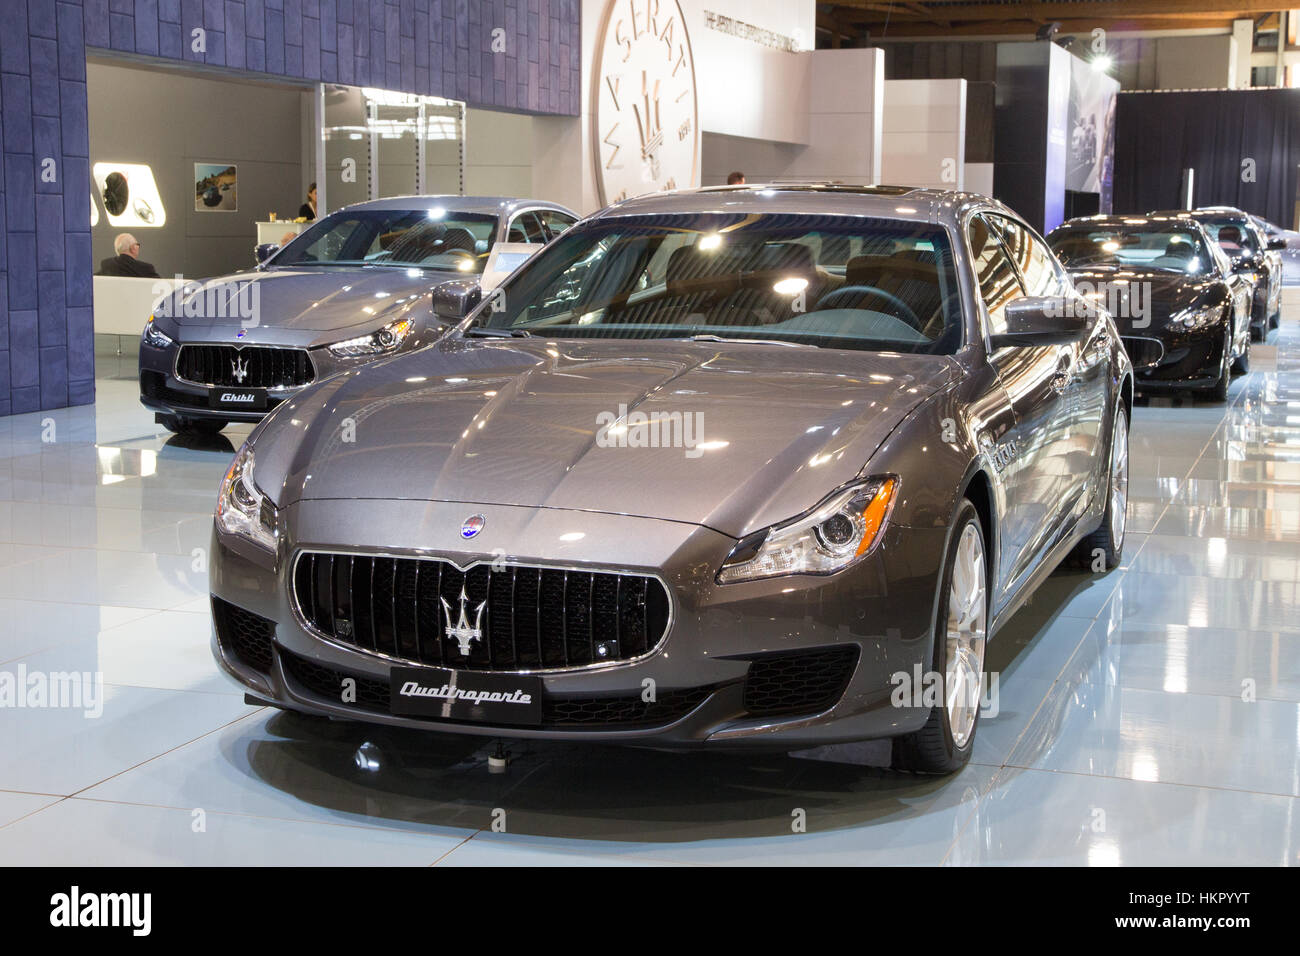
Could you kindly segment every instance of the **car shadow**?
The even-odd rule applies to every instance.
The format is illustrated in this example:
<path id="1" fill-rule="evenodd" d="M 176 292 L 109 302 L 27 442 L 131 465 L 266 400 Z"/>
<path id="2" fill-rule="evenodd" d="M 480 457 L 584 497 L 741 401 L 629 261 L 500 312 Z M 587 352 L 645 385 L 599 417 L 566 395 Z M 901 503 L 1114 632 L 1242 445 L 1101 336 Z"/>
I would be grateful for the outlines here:
<path id="1" fill-rule="evenodd" d="M 491 739 L 460 737 L 279 713 L 264 722 L 251 721 L 246 736 L 228 741 L 228 761 L 246 766 L 265 783 L 319 808 L 405 824 L 476 829 L 489 827 L 495 808 L 508 808 L 510 834 L 601 841 L 675 842 L 791 835 L 792 812 L 801 809 L 820 831 L 909 819 L 977 798 L 992 769 L 971 766 L 951 777 L 914 775 L 865 764 L 778 754 L 675 752 L 627 747 L 545 741 L 506 741 L 512 760 L 504 773 L 491 773 L 487 762 L 497 743 Z"/>

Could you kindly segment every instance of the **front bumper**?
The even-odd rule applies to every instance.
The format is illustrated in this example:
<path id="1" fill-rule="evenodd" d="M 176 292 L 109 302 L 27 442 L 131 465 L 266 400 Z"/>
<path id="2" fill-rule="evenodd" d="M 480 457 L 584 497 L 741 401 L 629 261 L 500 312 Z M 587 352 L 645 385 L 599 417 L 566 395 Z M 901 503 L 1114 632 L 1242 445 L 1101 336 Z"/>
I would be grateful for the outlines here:
<path id="1" fill-rule="evenodd" d="M 735 541 L 706 528 L 644 518 L 556 510 L 411 501 L 337 500 L 300 502 L 282 512 L 282 542 L 278 556 L 214 530 L 211 588 L 220 626 L 214 627 L 213 652 L 223 669 L 258 698 L 288 709 L 416 729 L 476 735 L 637 743 L 656 746 L 788 749 L 892 736 L 918 729 L 928 716 L 926 708 L 894 706 L 890 675 L 930 669 L 935 598 L 945 539 L 945 529 L 913 529 L 891 524 L 873 555 L 847 572 L 825 578 L 801 576 L 719 587 L 712 576 Z M 653 652 L 635 661 L 539 672 L 543 687 L 543 725 L 526 727 L 396 716 L 388 711 L 390 659 L 327 640 L 305 627 L 293 608 L 288 569 L 297 550 L 325 549 L 452 558 L 461 566 L 476 558 L 491 562 L 494 549 L 509 545 L 508 563 L 574 566 L 657 574 L 668 587 L 673 605 L 672 625 Z M 247 615 L 240 622 L 266 621 L 266 641 L 251 651 L 223 616 L 233 607 Z M 460 525 L 469 510 L 488 513 L 487 530 L 474 543 L 481 551 L 468 555 L 458 539 Z M 355 680 L 355 699 L 345 702 L 336 689 L 347 676 Z M 820 695 L 798 693 L 810 685 L 820 675 Z M 581 548 L 559 542 L 581 530 Z M 654 706 L 645 706 L 645 687 L 655 687 Z"/>
<path id="2" fill-rule="evenodd" d="M 1182 331 L 1169 328 L 1128 332 L 1121 336 L 1133 365 L 1136 385 L 1140 390 L 1193 389 L 1213 386 L 1219 381 L 1226 341 L 1224 328 L 1217 325 L 1209 328 Z"/>

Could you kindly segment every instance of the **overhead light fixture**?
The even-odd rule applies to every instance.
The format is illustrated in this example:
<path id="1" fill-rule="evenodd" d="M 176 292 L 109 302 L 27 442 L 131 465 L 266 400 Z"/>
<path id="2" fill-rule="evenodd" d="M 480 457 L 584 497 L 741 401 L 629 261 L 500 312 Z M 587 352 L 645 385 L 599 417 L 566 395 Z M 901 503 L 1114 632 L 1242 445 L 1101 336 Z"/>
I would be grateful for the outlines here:
<path id="1" fill-rule="evenodd" d="M 1092 58 L 1091 63 L 1092 69 L 1096 72 L 1105 73 L 1109 71 L 1113 65 L 1113 57 L 1108 54 L 1098 54 Z"/>

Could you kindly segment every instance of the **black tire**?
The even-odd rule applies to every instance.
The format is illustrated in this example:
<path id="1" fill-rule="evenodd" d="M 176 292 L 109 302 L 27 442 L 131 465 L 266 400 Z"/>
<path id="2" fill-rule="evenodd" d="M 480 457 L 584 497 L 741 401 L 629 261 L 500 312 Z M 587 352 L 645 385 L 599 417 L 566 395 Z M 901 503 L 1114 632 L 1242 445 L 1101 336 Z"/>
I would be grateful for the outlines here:
<path id="1" fill-rule="evenodd" d="M 178 434 L 196 436 L 214 436 L 218 434 L 230 423 L 226 420 L 203 418 L 199 419 L 189 418 L 173 415 L 160 415 L 158 421 L 167 429 Z"/>
<path id="2" fill-rule="evenodd" d="M 1231 337 L 1224 342 L 1224 358 L 1221 364 L 1221 371 L 1219 379 L 1215 383 L 1204 390 L 1207 397 L 1211 400 L 1217 402 L 1227 402 L 1231 379 Z"/>
<path id="3" fill-rule="evenodd" d="M 945 774 L 957 771 L 969 761 L 978 729 L 979 717 L 977 713 L 968 739 L 961 748 L 954 744 L 947 709 L 941 702 L 932 708 L 926 722 L 919 730 L 894 738 L 892 742 L 891 766 L 896 769 L 922 773 Z M 933 674 L 946 675 L 947 629 L 950 587 L 958 550 L 957 546 L 967 525 L 974 523 L 985 549 L 985 571 L 988 567 L 987 544 L 977 511 L 969 500 L 963 499 L 954 518 L 939 591 L 940 599 L 934 623 L 932 665 Z M 985 591 L 985 622 L 988 614 L 988 589 L 986 580 Z M 947 697 L 946 685 L 943 697 Z"/>
<path id="4" fill-rule="evenodd" d="M 1232 373 L 1235 375 L 1242 375 L 1249 372 L 1249 368 L 1250 340 L 1248 340 L 1244 352 L 1234 360 L 1232 367 Z M 1263 337 L 1261 334 L 1261 341 Z"/>
<path id="5" fill-rule="evenodd" d="M 1252 323 L 1249 328 L 1249 340 L 1253 342 L 1263 341 L 1266 333 L 1265 329 L 1257 326 Z"/>
<path id="6" fill-rule="evenodd" d="M 1123 420 L 1122 430 L 1126 462 L 1129 426 L 1127 409 L 1121 401 L 1116 413 L 1116 421 L 1112 426 L 1110 451 L 1108 458 L 1108 473 L 1106 493 L 1106 507 L 1103 513 L 1102 522 L 1098 529 L 1080 541 L 1070 556 L 1071 566 L 1090 571 L 1095 569 L 1094 562 L 1099 553 L 1103 559 L 1103 573 L 1118 567 L 1122 559 L 1127 524 L 1126 515 L 1124 525 L 1116 538 L 1112 513 L 1113 503 L 1114 462 L 1117 449 L 1117 437 L 1121 432 L 1119 425 L 1122 416 Z M 1128 498 L 1125 488 L 1125 503 Z"/>

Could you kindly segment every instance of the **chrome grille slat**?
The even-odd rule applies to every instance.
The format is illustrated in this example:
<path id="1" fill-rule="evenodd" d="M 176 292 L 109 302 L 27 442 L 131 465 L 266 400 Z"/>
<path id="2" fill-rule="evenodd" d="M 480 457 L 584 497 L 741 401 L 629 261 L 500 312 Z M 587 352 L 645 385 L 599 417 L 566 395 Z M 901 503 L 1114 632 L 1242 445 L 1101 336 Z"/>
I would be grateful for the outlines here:
<path id="1" fill-rule="evenodd" d="M 244 388 L 286 388 L 306 385 L 314 379 L 314 370 L 306 350 L 266 346 L 249 346 L 238 348 L 229 345 L 209 344 L 185 344 L 180 347 L 176 362 L 176 375 L 180 380 L 193 384 L 219 387 Z M 242 382 L 236 379 L 233 363 L 237 360 L 247 364 L 247 374 Z"/>
<path id="2" fill-rule="evenodd" d="M 519 565 L 496 569 L 483 562 L 463 572 L 447 561 L 434 558 L 347 555 L 310 551 L 299 554 L 292 579 L 293 600 L 298 614 L 312 628 L 331 641 L 410 664 L 490 671 L 556 670 L 638 659 L 656 648 L 667 634 L 670 617 L 669 595 L 659 578 L 643 574 Z M 469 654 L 462 654 L 457 640 L 445 632 L 458 621 L 462 589 L 466 596 L 464 608 L 469 625 L 474 627 L 478 603 L 487 601 L 479 625 L 482 635 L 469 643 Z"/>

